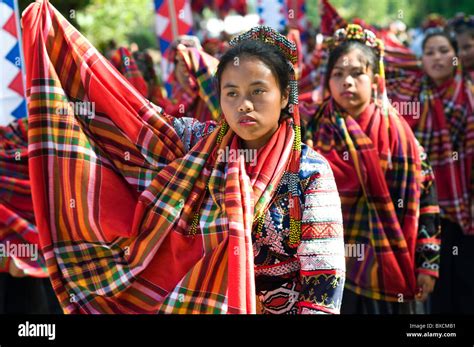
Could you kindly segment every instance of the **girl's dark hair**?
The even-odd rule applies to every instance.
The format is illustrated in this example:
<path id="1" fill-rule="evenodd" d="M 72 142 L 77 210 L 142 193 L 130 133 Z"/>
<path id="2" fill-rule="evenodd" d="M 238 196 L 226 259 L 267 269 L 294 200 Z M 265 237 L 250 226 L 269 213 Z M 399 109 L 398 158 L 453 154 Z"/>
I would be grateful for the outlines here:
<path id="1" fill-rule="evenodd" d="M 328 60 L 325 82 L 325 86 L 328 91 L 329 89 L 329 80 L 333 69 L 336 63 L 340 57 L 355 49 L 361 50 L 363 62 L 361 62 L 366 64 L 366 68 L 371 68 L 374 75 L 379 73 L 379 63 L 378 65 L 379 58 L 376 50 L 358 41 L 351 40 L 343 42 L 331 51 Z"/>
<path id="2" fill-rule="evenodd" d="M 424 51 L 426 44 L 430 38 L 438 36 L 441 36 L 447 39 L 449 43 L 456 53 L 457 51 L 457 43 L 454 36 L 450 33 L 444 30 L 439 30 L 435 29 L 431 32 L 428 28 L 428 34 L 427 32 L 422 42 L 422 50 Z"/>
<path id="3" fill-rule="evenodd" d="M 455 27 L 454 32 L 455 30 L 456 35 L 467 34 L 472 38 L 474 38 L 474 25 L 465 23 L 464 23 Z"/>
<path id="4" fill-rule="evenodd" d="M 245 40 L 227 50 L 221 58 L 216 71 L 216 87 L 218 96 L 220 102 L 220 90 L 222 74 L 228 64 L 234 64 L 237 58 L 241 59 L 246 58 L 256 58 L 263 62 L 271 71 L 279 86 L 282 95 L 287 95 L 290 78 L 292 71 L 291 67 L 288 63 L 286 58 L 278 48 L 272 45 L 256 40 Z M 288 106 L 282 111 L 288 114 L 289 103 Z"/>

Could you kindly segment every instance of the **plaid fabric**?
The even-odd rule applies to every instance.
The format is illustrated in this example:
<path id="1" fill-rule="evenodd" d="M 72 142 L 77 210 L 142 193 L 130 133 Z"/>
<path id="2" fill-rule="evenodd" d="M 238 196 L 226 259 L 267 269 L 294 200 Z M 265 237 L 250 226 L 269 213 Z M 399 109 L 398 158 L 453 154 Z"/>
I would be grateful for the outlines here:
<path id="1" fill-rule="evenodd" d="M 423 104 L 423 111 L 418 123 L 414 129 L 415 134 L 427 151 L 434 168 L 435 176 L 441 182 L 449 182 L 453 184 L 441 184 L 437 187 L 440 206 L 444 215 L 452 221 L 458 223 L 466 234 L 474 235 L 474 201 L 471 196 L 474 189 L 474 174 L 473 170 L 474 156 L 474 103 L 473 96 L 470 90 L 469 81 L 463 79 L 462 70 L 459 66 L 454 79 L 439 88 L 434 87 L 427 78 L 423 78 L 421 97 Z"/>
<path id="2" fill-rule="evenodd" d="M 217 151 L 227 148 L 236 150 L 237 138 L 225 123 L 196 144 L 188 152 L 173 126 L 174 120 L 144 98 L 46 1 L 37 1 L 24 12 L 23 20 L 27 66 L 27 86 L 29 102 L 29 166 L 35 175 L 32 179 L 32 195 L 42 245 L 53 286 L 66 313 L 154 313 L 158 312 L 215 313 L 255 313 L 255 285 L 251 233 L 254 215 L 261 215 L 268 205 L 276 186 L 287 167 L 293 172 L 295 163 L 299 163 L 301 147 L 297 107 L 294 118 L 284 122 L 264 150 L 271 152 L 258 162 L 259 174 L 250 180 L 246 173 L 242 156 L 238 160 L 218 166 Z M 200 229 L 198 221 L 204 217 L 210 220 L 227 218 L 226 228 L 215 232 Z M 225 206 L 206 206 L 203 199 L 212 191 L 225 192 Z M 92 102 L 95 110 L 92 114 L 74 106 L 78 102 Z"/>
<path id="3" fill-rule="evenodd" d="M 119 47 L 116 51 L 112 56 L 110 61 L 115 68 L 127 78 L 127 79 L 143 96 L 148 97 L 148 85 L 144 79 L 142 74 L 138 68 L 134 58 L 127 48 L 123 47 Z"/>
<path id="4" fill-rule="evenodd" d="M 34 224 L 34 217 L 28 168 L 27 131 L 27 120 L 25 119 L 15 121 L 6 127 L 0 127 L 0 243 L 8 250 L 23 248 L 36 247 L 39 259 L 35 259 L 35 254 L 20 254 L 14 255 L 9 252 L 8 257 L 1 257 L 3 265 L 0 270 L 8 272 L 8 263 L 7 259 L 15 261 L 16 265 L 29 275 L 36 277 L 47 277 L 45 261 L 39 250 L 39 237 L 37 229 Z"/>
<path id="5" fill-rule="evenodd" d="M 465 234 L 474 234 L 474 202 L 471 196 L 474 189 L 473 161 L 474 157 L 474 103 L 471 83 L 468 78 L 463 77 L 461 65 L 456 68 L 455 77 L 439 87 L 434 86 L 428 77 L 421 70 L 397 69 L 389 74 L 387 80 L 391 100 L 398 102 L 420 103 L 420 114 L 408 111 L 403 115 L 412 128 L 415 135 L 426 151 L 434 170 L 434 174 L 438 182 L 449 182 L 449 184 L 438 184 L 437 189 L 440 208 L 442 216 L 460 225 Z"/>
<path id="6" fill-rule="evenodd" d="M 347 270 L 346 287 L 359 294 L 376 299 L 395 301 L 399 299 L 399 294 L 403 294 L 405 299 L 413 299 L 415 292 L 415 278 L 414 251 L 418 228 L 418 224 L 421 178 L 420 154 L 414 137 L 407 124 L 399 118 L 393 108 L 389 108 L 389 116 L 384 116 L 381 108 L 373 103 L 356 120 L 351 116 L 343 113 L 336 108 L 332 98 L 322 106 L 313 122 L 308 127 L 308 135 L 314 142 L 314 147 L 328 159 L 334 172 L 342 204 L 346 245 L 363 245 L 364 254 L 363 258 L 347 257 Z"/>

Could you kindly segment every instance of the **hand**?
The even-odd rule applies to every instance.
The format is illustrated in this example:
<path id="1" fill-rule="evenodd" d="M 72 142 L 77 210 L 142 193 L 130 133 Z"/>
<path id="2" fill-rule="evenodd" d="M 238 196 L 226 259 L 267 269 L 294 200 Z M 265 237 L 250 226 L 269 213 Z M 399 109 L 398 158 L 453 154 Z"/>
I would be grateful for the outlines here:
<path id="1" fill-rule="evenodd" d="M 187 47 L 182 44 L 178 44 L 177 49 L 176 47 L 175 71 L 174 71 L 177 82 L 181 85 L 182 89 L 189 95 L 192 96 L 196 95 L 194 88 L 196 84 L 194 79 L 189 73 L 186 61 L 187 61 L 192 65 L 191 70 L 195 70 L 198 63 L 195 61 L 194 57 L 191 53 Z"/>
<path id="2" fill-rule="evenodd" d="M 15 262 L 12 259 L 9 264 L 9 274 L 14 277 L 19 278 L 25 277 L 26 275 L 23 271 L 23 270 L 16 266 Z"/>
<path id="3" fill-rule="evenodd" d="M 436 280 L 437 279 L 432 276 L 420 273 L 417 277 L 417 283 L 419 290 L 417 294 L 416 295 L 416 300 L 419 301 L 425 301 L 430 293 L 433 291 L 435 284 Z"/>
<path id="4" fill-rule="evenodd" d="M 313 148 L 314 144 L 313 145 L 313 140 L 309 139 L 306 141 L 306 145 L 311 148 Z"/>
<path id="5" fill-rule="evenodd" d="M 174 41 L 178 44 L 182 44 L 187 47 L 195 47 L 199 49 L 203 49 L 202 48 L 199 38 L 195 36 L 191 35 L 181 35 Z"/>

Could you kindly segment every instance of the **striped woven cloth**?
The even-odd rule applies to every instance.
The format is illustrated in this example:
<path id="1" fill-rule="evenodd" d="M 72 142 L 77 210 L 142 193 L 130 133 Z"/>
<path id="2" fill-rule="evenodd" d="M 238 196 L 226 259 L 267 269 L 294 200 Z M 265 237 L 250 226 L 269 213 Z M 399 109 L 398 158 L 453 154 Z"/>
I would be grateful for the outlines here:
<path id="1" fill-rule="evenodd" d="M 307 138 L 311 138 L 316 149 L 327 158 L 333 170 L 341 199 L 344 222 L 345 243 L 349 245 L 364 245 L 364 256 L 360 258 L 347 257 L 347 268 L 346 287 L 357 293 L 379 300 L 397 301 L 401 293 L 405 299 L 413 299 L 415 292 L 415 256 L 414 252 L 418 229 L 418 225 L 421 179 L 421 166 L 419 149 L 413 134 L 406 123 L 399 118 L 394 108 L 389 108 L 388 116 L 384 116 L 381 108 L 372 103 L 356 120 L 351 116 L 339 110 L 332 98 L 323 104 L 308 128 Z"/>
<path id="2" fill-rule="evenodd" d="M 258 162 L 258 173 L 250 180 L 246 173 L 243 158 L 218 166 L 217 150 L 237 149 L 237 137 L 224 123 L 200 141 L 188 152 L 172 125 L 173 119 L 142 97 L 50 3 L 46 0 L 33 3 L 25 12 L 23 18 L 25 55 L 27 59 L 27 90 L 29 105 L 29 157 L 34 207 L 43 250 L 52 284 L 66 313 L 252 313 L 256 311 L 254 270 L 251 231 L 255 215 L 261 215 L 267 206 L 286 167 L 299 163 L 295 131 L 291 119 L 283 122 L 273 139 L 264 160 Z M 214 232 L 195 232 L 200 227 L 195 222 L 204 216 L 210 219 L 227 218 L 227 229 Z M 225 205 L 205 209 L 201 204 L 210 191 L 225 192 Z"/>
<path id="3" fill-rule="evenodd" d="M 9 261 L 14 261 L 27 275 L 35 277 L 47 277 L 46 265 L 39 248 L 39 235 L 35 223 L 28 167 L 27 121 L 23 118 L 4 127 L 0 127 L 0 243 L 4 246 L 7 253 L 0 256 L 0 271 L 8 271 Z"/>

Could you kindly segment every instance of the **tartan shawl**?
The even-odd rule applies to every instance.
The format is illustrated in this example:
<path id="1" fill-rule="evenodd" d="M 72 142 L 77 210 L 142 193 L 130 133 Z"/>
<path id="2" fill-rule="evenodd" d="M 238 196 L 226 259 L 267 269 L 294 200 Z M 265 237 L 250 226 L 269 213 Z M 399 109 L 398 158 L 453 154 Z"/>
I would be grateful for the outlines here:
<path id="1" fill-rule="evenodd" d="M 119 47 L 112 56 L 110 60 L 113 66 L 123 75 L 127 78 L 127 79 L 143 96 L 148 97 L 148 86 L 141 72 L 138 68 L 134 58 L 127 48 L 123 47 Z"/>
<path id="2" fill-rule="evenodd" d="M 31 247 L 36 247 L 38 255 L 36 260 L 31 257 L 20 257 L 21 253 L 7 257 L 0 257 L 2 265 L 0 271 L 8 272 L 9 261 L 15 261 L 16 265 L 24 271 L 27 275 L 35 277 L 47 277 L 46 265 L 39 248 L 39 235 L 34 220 L 33 205 L 31 197 L 31 190 L 28 169 L 28 158 L 27 125 L 26 119 L 20 119 L 4 127 L 0 127 L 0 242 L 4 245 L 6 250 L 10 249 L 11 245 L 15 245 L 16 249 Z"/>
<path id="3" fill-rule="evenodd" d="M 255 313 L 255 284 L 251 231 L 254 219 L 263 214 L 285 169 L 298 170 L 301 152 L 298 110 L 296 106 L 294 117 L 285 121 L 261 152 L 265 153 L 258 161 L 259 170 L 251 181 L 245 171 L 243 156 L 233 162 L 217 162 L 217 151 L 226 147 L 236 149 L 238 139 L 225 122 L 186 153 L 181 140 L 172 126 L 172 119 L 138 93 L 48 1 L 44 0 L 30 5 L 23 17 L 29 116 L 29 164 L 34 208 L 44 255 L 55 292 L 65 313 Z M 198 230 L 200 217 L 211 219 L 227 218 L 229 228 L 217 234 Z M 225 194 L 225 204 L 208 211 L 201 208 L 204 197 L 216 190 Z M 73 107 L 76 102 L 95 103 L 94 114 Z M 60 116 L 56 110 L 66 107 Z"/>
<path id="4" fill-rule="evenodd" d="M 474 200 L 472 196 L 474 189 L 474 174 L 473 170 L 474 156 L 474 104 L 471 81 L 463 74 L 462 67 L 458 65 L 453 78 L 437 88 L 425 73 L 419 70 L 412 70 L 398 69 L 387 74 L 388 90 L 393 101 L 402 102 L 420 103 L 420 114 L 415 114 L 409 110 L 403 115 L 412 128 L 415 135 L 427 153 L 437 181 L 447 183 L 437 185 L 438 198 L 442 216 L 460 225 L 466 235 L 474 235 Z"/>
<path id="5" fill-rule="evenodd" d="M 376 299 L 396 301 L 402 293 L 405 299 L 413 299 L 415 292 L 415 272 L 414 257 L 418 226 L 421 174 L 421 164 L 416 140 L 406 122 L 399 118 L 395 110 L 389 106 L 386 117 L 380 107 L 373 103 L 356 119 L 347 114 L 343 114 L 336 106 L 334 101 L 331 97 L 321 107 L 316 116 L 308 127 L 307 137 L 313 140 L 315 149 L 325 156 L 333 170 L 341 199 L 346 243 L 350 245 L 364 245 L 364 258 L 347 257 L 347 271 L 346 286 L 356 293 Z"/>

